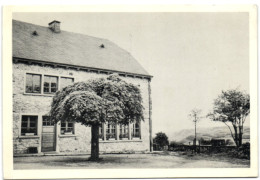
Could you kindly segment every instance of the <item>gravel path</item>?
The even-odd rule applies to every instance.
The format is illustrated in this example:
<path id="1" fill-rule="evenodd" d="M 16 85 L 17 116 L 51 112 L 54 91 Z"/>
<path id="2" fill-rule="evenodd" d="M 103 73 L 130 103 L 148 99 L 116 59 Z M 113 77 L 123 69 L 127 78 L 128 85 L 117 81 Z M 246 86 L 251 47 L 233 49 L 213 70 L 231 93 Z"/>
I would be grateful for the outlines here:
<path id="1" fill-rule="evenodd" d="M 79 169 L 88 168 L 128 168 L 249 168 L 250 164 L 250 160 L 245 160 L 226 158 L 209 157 L 205 156 L 198 155 L 190 156 L 181 155 L 177 153 L 173 152 L 161 153 L 163 152 L 155 153 L 151 154 L 108 154 L 100 155 L 101 158 L 104 158 L 99 162 L 94 162 L 88 161 L 89 155 L 71 156 L 51 156 L 29 157 L 14 157 L 14 169 L 62 169 L 66 168 L 71 169 L 75 168 Z"/>

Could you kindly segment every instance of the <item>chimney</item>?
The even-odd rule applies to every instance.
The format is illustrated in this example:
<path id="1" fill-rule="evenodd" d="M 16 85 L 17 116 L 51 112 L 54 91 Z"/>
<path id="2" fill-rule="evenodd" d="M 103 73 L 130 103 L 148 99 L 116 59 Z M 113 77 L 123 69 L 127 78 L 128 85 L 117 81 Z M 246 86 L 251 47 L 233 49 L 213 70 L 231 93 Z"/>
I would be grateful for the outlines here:
<path id="1" fill-rule="evenodd" d="M 53 21 L 48 24 L 50 29 L 54 32 L 57 33 L 61 32 L 60 31 L 60 22 L 55 20 Z"/>

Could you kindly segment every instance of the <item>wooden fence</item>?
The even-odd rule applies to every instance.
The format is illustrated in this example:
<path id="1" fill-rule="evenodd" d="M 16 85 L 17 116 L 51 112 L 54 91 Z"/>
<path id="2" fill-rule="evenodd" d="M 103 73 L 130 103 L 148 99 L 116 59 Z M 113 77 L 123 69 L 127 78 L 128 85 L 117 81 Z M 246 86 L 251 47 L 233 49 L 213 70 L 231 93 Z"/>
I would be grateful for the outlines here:
<path id="1" fill-rule="evenodd" d="M 192 145 L 178 145 L 180 146 L 170 147 L 169 146 L 169 150 L 172 151 L 188 151 L 200 153 L 201 152 L 223 152 L 232 150 L 236 149 L 236 146 L 219 146 L 203 145 L 196 145 L 198 146 Z"/>

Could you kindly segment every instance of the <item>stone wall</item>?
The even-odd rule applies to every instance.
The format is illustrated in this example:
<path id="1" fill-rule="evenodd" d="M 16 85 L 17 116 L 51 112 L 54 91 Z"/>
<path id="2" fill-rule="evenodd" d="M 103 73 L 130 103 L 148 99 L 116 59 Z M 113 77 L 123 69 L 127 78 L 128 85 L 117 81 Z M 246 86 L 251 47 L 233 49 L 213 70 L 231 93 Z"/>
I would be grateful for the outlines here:
<path id="1" fill-rule="evenodd" d="M 41 116 L 49 112 L 53 95 L 35 94 L 29 94 L 25 93 L 25 73 L 41 73 L 45 75 L 54 75 L 70 77 L 70 76 L 74 78 L 74 82 L 81 81 L 85 81 L 94 78 L 104 77 L 108 75 L 104 74 L 99 74 L 95 72 L 87 72 L 79 70 L 60 68 L 55 68 L 50 66 L 30 65 L 22 63 L 14 63 L 13 66 L 13 137 L 14 153 L 25 153 L 29 147 L 38 147 L 38 151 L 41 152 L 41 127 L 42 121 Z M 145 151 L 149 151 L 150 142 L 149 137 L 149 103 L 148 80 L 144 79 L 128 77 L 121 77 L 125 80 L 139 86 L 143 97 L 144 115 L 144 122 L 141 123 L 141 140 L 113 141 L 100 142 L 100 152 L 126 152 Z M 81 124 L 75 124 L 75 136 L 63 136 L 59 134 L 60 124 L 59 122 L 57 125 L 57 132 L 56 151 L 61 152 L 89 152 L 91 147 L 90 146 L 91 132 L 89 127 L 82 126 Z M 20 136 L 21 115 L 39 115 L 38 122 L 38 136 L 32 139 L 28 138 L 25 139 Z"/>

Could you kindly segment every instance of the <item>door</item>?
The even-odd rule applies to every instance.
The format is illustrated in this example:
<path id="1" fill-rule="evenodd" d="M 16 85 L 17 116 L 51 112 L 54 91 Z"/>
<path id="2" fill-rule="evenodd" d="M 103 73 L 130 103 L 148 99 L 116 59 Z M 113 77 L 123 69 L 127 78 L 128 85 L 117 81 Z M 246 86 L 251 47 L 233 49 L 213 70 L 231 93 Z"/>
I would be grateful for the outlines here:
<path id="1" fill-rule="evenodd" d="M 52 122 L 50 118 L 47 116 L 43 116 L 42 133 L 42 152 L 55 151 L 56 139 L 55 127 L 54 122 Z"/>

